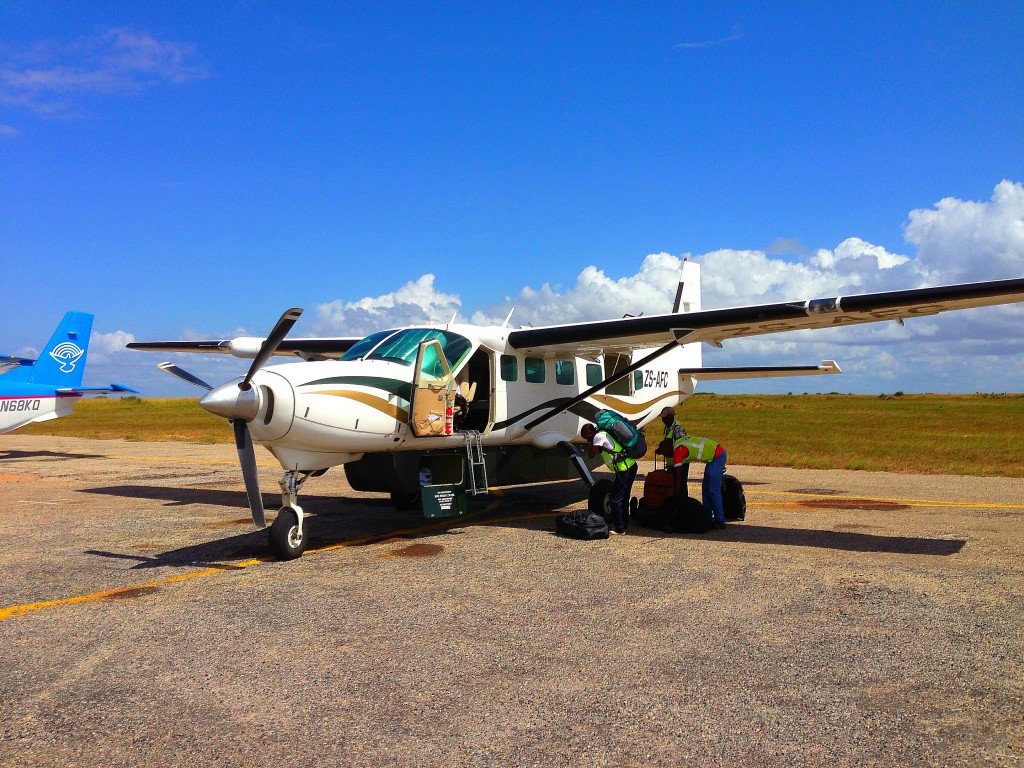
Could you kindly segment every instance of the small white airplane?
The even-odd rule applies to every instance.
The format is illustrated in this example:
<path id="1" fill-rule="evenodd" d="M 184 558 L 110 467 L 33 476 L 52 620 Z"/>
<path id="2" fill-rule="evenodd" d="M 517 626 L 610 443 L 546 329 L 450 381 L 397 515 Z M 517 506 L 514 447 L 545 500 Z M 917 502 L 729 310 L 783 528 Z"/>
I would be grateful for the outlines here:
<path id="1" fill-rule="evenodd" d="M 0 435 L 34 422 L 45 421 L 72 414 L 72 402 L 85 395 L 112 393 L 138 393 L 133 389 L 117 384 L 101 388 L 81 388 L 94 315 L 81 312 L 67 312 L 37 360 L 0 355 Z"/>
<path id="2" fill-rule="evenodd" d="M 285 338 L 303 310 L 286 310 L 267 339 L 248 337 L 216 341 L 134 342 L 126 346 L 140 350 L 225 353 L 254 360 L 245 376 L 214 388 L 172 363 L 161 363 L 160 369 L 209 390 L 198 404 L 231 422 L 255 525 L 266 528 L 252 441 L 263 444 L 282 464 L 282 505 L 269 532 L 271 550 L 282 560 L 301 556 L 308 539 L 297 493 L 306 479 L 343 463 L 349 483 L 358 491 L 389 492 L 396 506 L 410 508 L 420 500 L 421 484 L 446 484 L 475 495 L 492 487 L 582 476 L 591 488 L 590 508 L 604 509 L 609 481 L 593 482 L 587 464 L 575 447 L 581 428 L 601 408 L 616 410 L 640 428 L 657 418 L 662 407 L 682 404 L 702 380 L 841 373 L 833 360 L 810 366 L 702 368 L 701 342 L 719 346 L 728 339 L 801 329 L 826 328 L 886 320 L 898 321 L 952 310 L 1024 301 L 1024 278 L 711 310 L 700 309 L 699 264 L 684 262 L 673 310 L 668 314 L 529 328 L 464 324 L 423 325 L 383 330 L 362 338 Z M 274 354 L 296 356 L 305 361 L 264 368 Z"/>

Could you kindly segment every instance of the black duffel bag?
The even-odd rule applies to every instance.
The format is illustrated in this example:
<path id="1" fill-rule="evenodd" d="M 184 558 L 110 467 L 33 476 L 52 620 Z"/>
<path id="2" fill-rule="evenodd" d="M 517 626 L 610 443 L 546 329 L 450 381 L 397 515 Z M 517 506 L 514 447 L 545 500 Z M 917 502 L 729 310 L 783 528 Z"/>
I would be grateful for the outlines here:
<path id="1" fill-rule="evenodd" d="M 642 498 L 632 513 L 633 520 L 644 527 L 671 533 L 704 533 L 714 527 L 712 515 L 703 506 L 699 500 L 688 496 L 680 505 L 675 497 L 670 497 L 659 507 L 650 509 Z"/>
<path id="2" fill-rule="evenodd" d="M 555 522 L 556 529 L 561 535 L 571 538 L 585 540 L 590 540 L 609 537 L 609 528 L 606 520 L 601 516 L 586 509 L 581 509 L 556 517 Z"/>

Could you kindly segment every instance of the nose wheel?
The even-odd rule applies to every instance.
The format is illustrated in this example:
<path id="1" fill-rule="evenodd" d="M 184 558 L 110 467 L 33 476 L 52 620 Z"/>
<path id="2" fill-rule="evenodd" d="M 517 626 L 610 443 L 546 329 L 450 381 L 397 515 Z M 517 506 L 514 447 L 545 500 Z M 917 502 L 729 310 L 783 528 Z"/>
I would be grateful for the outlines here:
<path id="1" fill-rule="evenodd" d="M 269 530 L 269 541 L 272 552 L 279 560 L 291 560 L 300 557 L 306 548 L 308 538 L 304 530 L 303 517 L 300 507 L 285 506 L 281 508 Z"/>
<path id="2" fill-rule="evenodd" d="M 269 544 L 272 552 L 279 560 L 291 560 L 300 557 L 307 547 L 308 539 L 304 524 L 304 512 L 297 502 L 298 491 L 312 473 L 303 473 L 293 470 L 288 470 L 279 482 L 282 493 L 282 506 L 269 530 Z"/>

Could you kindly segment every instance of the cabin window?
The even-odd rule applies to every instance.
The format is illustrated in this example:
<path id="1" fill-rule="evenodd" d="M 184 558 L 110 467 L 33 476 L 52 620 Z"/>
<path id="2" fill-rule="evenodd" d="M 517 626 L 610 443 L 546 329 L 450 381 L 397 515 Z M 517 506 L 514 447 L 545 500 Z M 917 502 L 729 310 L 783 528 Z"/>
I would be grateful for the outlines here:
<path id="1" fill-rule="evenodd" d="M 511 381 L 513 382 L 518 380 L 518 360 L 514 355 L 500 355 L 500 373 L 502 381 Z"/>
<path id="2" fill-rule="evenodd" d="M 637 391 L 643 388 L 644 384 L 644 375 L 642 370 L 638 370 L 633 373 L 634 386 L 634 391 Z"/>
<path id="3" fill-rule="evenodd" d="M 603 380 L 601 367 L 597 364 L 593 363 L 588 363 L 586 366 L 586 381 L 588 386 L 592 387 L 599 384 Z"/>
<path id="4" fill-rule="evenodd" d="M 555 374 L 557 383 L 563 385 L 571 385 L 575 383 L 575 368 L 574 361 L 568 360 L 555 360 Z"/>
<path id="5" fill-rule="evenodd" d="M 545 379 L 545 362 L 542 358 L 526 357 L 524 368 L 524 377 L 527 382 L 534 383 L 544 383 Z"/>

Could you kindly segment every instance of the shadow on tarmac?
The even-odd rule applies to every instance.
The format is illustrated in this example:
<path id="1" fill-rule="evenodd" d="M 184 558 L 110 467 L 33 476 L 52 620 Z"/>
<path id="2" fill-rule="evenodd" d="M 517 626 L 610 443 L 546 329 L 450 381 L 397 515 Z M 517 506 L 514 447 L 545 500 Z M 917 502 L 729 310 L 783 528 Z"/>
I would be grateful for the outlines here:
<path id="1" fill-rule="evenodd" d="M 32 451 L 6 450 L 0 449 L 0 461 L 26 459 L 42 459 L 59 460 L 82 459 L 90 459 L 107 458 L 100 454 L 84 454 L 48 451 Z"/>
<path id="2" fill-rule="evenodd" d="M 629 535 L 656 538 L 701 538 L 711 545 L 722 541 L 748 544 L 813 547 L 838 551 L 940 556 L 951 556 L 961 551 L 967 542 L 959 539 L 936 539 L 842 531 L 761 526 L 750 522 L 730 524 L 728 528 L 703 534 L 670 534 L 633 525 Z M 309 550 L 342 544 L 355 539 L 376 541 L 398 535 L 410 539 L 427 538 L 448 532 L 446 528 L 418 529 L 444 521 L 428 521 L 417 511 L 396 511 L 387 497 L 361 497 L 353 499 L 308 494 L 300 500 L 309 517 Z M 85 553 L 108 558 L 139 561 L 132 569 L 171 567 L 213 567 L 231 569 L 233 561 L 265 557 L 269 554 L 266 531 L 249 530 L 244 533 L 152 555 L 89 550 Z M 529 486 L 505 490 L 498 507 L 483 514 L 473 508 L 480 502 L 470 502 L 474 514 L 467 518 L 451 518 L 451 526 L 489 525 L 554 532 L 554 517 L 565 508 L 567 492 L 578 490 L 578 482 L 547 484 L 544 495 L 533 492 Z M 245 492 L 213 489 L 133 485 L 85 489 L 88 493 L 163 501 L 171 505 L 202 504 L 249 511 Z M 268 512 L 278 506 L 279 494 L 263 494 Z M 212 525 L 251 525 L 248 515 Z"/>

